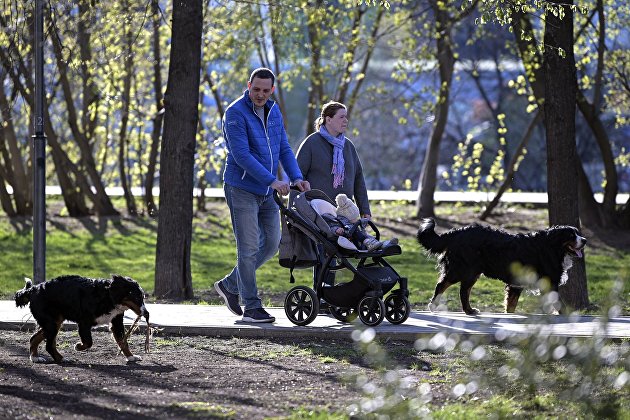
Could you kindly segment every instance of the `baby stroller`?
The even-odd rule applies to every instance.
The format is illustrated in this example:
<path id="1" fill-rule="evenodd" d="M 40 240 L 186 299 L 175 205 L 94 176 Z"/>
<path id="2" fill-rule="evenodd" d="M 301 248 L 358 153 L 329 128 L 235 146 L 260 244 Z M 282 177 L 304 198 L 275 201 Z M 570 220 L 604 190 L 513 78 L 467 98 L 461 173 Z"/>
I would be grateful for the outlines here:
<path id="1" fill-rule="evenodd" d="M 314 281 L 313 289 L 302 285 L 294 287 L 287 293 L 284 304 L 285 313 L 290 321 L 297 325 L 309 325 L 319 314 L 321 300 L 329 305 L 330 313 L 340 322 L 350 322 L 358 317 L 365 325 L 372 326 L 379 325 L 385 317 L 391 324 L 400 324 L 407 320 L 411 310 L 408 298 L 407 279 L 399 275 L 384 258 L 402 253 L 398 244 L 372 251 L 347 249 L 338 245 L 338 236 L 333 233 L 326 222 L 310 205 L 312 199 L 322 199 L 334 203 L 326 194 L 317 189 L 305 192 L 291 192 L 287 206 L 275 191 L 274 198 L 279 206 L 283 225 L 283 237 L 290 231 L 292 236 L 303 235 L 320 246 L 313 247 L 321 251 L 313 265 L 318 265 L 318 274 Z M 345 268 L 354 274 L 352 280 L 346 283 L 328 284 L 325 280 L 331 278 L 330 274 Z M 359 220 L 352 228 L 358 228 L 358 224 L 367 222 L 375 237 L 379 240 L 380 234 L 377 227 L 371 221 Z M 297 268 L 304 268 L 309 265 L 303 265 Z M 358 261 L 353 265 L 350 260 Z M 400 286 L 394 291 L 396 285 Z"/>

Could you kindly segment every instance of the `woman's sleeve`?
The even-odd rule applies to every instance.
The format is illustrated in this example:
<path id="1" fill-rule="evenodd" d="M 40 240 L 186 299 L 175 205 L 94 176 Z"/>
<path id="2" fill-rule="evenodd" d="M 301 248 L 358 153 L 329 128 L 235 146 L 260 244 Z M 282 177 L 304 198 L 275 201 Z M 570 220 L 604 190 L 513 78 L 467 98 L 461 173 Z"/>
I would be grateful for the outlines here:
<path id="1" fill-rule="evenodd" d="M 305 179 L 299 168 L 294 153 L 289 143 L 286 131 L 282 128 L 280 135 L 279 160 L 283 168 L 289 177 L 290 181 L 294 182 Z M 282 116 L 276 106 L 277 115 L 282 127 L 285 125 Z"/>
<path id="2" fill-rule="evenodd" d="M 371 212 L 369 203 L 367 190 L 364 178 L 362 169 L 362 165 L 356 149 L 353 149 L 355 170 L 354 188 L 355 198 L 357 205 L 360 210 L 360 214 L 363 215 L 367 214 L 371 215 Z"/>
<path id="3" fill-rule="evenodd" d="M 307 137 L 300 145 L 297 152 L 296 157 L 298 165 L 302 174 L 304 180 L 309 180 L 309 173 L 311 162 L 311 156 L 312 152 L 311 150 L 310 143 Z"/>

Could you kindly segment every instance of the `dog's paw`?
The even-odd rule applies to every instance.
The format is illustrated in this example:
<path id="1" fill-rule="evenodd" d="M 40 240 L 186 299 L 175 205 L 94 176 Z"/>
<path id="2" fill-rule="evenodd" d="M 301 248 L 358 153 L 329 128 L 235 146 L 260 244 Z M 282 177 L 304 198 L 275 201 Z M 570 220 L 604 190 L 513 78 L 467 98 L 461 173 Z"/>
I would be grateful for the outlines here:
<path id="1" fill-rule="evenodd" d="M 50 360 L 46 358 L 46 357 L 38 355 L 37 356 L 31 355 L 30 356 L 30 361 L 33 363 L 46 363 Z"/>
<path id="2" fill-rule="evenodd" d="M 126 357 L 126 361 L 129 362 L 135 362 L 140 361 L 142 360 L 141 356 L 133 355 Z"/>
<path id="3" fill-rule="evenodd" d="M 474 316 L 479 315 L 480 313 L 480 311 L 476 308 L 471 308 L 470 310 L 466 311 L 465 311 L 467 315 Z"/>
<path id="4" fill-rule="evenodd" d="M 439 301 L 431 301 L 428 305 L 428 309 L 432 312 L 434 313 L 439 312 L 447 312 L 448 308 L 446 304 L 444 303 L 438 303 L 441 301 L 437 300 Z"/>
<path id="5" fill-rule="evenodd" d="M 85 345 L 81 342 L 77 342 L 74 347 L 76 351 L 83 351 L 88 349 L 89 347 Z"/>

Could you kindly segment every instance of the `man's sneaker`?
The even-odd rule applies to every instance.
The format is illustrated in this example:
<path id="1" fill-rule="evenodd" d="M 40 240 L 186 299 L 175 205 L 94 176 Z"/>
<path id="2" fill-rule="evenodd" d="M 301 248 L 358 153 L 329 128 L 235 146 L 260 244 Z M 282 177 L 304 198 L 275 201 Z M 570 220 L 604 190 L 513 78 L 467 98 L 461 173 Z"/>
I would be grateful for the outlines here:
<path id="1" fill-rule="evenodd" d="M 245 310 L 242 320 L 243 322 L 254 323 L 271 323 L 275 321 L 275 317 L 274 317 L 269 314 L 262 308 L 257 308 L 255 309 Z"/>
<path id="2" fill-rule="evenodd" d="M 365 246 L 368 251 L 378 250 L 384 244 L 373 237 L 368 237 L 370 238 L 366 238 L 363 242 L 364 247 Z"/>
<path id="3" fill-rule="evenodd" d="M 238 294 L 234 294 L 227 291 L 220 281 L 214 282 L 214 287 L 217 292 L 224 300 L 226 305 L 230 311 L 234 314 L 239 316 L 244 314 L 243 313 L 242 309 L 239 304 L 239 298 Z"/>

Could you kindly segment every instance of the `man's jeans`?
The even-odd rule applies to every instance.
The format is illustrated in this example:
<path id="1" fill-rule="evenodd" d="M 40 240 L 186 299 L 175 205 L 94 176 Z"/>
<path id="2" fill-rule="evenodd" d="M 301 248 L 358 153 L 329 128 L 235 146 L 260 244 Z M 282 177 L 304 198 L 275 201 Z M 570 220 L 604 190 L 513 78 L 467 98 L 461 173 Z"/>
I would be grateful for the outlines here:
<path id="1" fill-rule="evenodd" d="M 232 223 L 237 249 L 237 263 L 233 270 L 221 281 L 229 293 L 239 294 L 246 310 L 261 308 L 262 304 L 258 294 L 256 280 L 256 270 L 277 253 L 279 246 L 281 233 L 280 229 L 279 208 L 272 195 L 262 196 L 225 184 L 224 189 L 226 201 L 230 210 Z"/>

